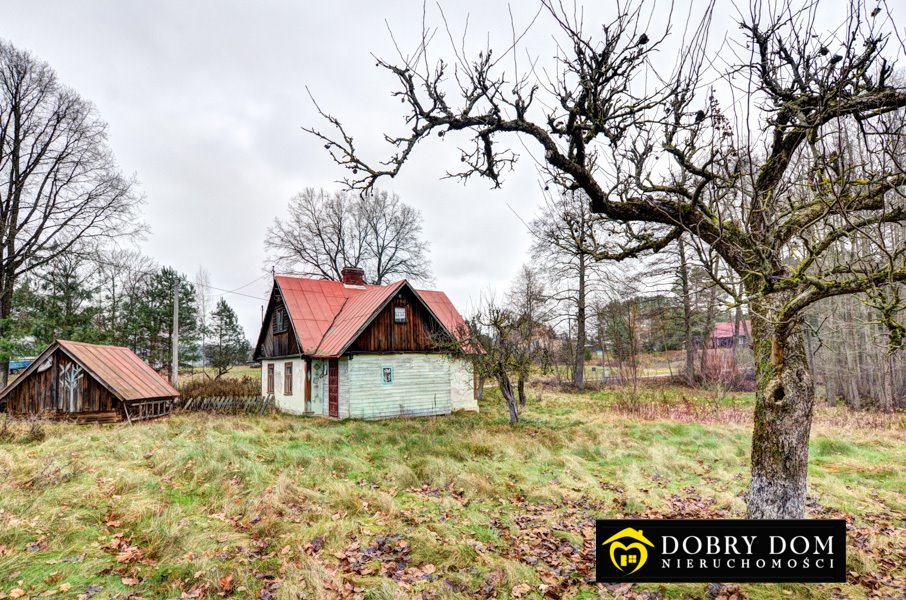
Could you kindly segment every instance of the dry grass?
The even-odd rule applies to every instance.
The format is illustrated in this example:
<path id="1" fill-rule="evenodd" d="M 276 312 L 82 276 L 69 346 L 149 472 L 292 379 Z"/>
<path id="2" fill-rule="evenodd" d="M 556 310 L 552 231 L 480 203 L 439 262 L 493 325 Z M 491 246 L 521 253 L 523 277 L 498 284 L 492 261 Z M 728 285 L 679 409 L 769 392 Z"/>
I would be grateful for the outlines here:
<path id="1" fill-rule="evenodd" d="M 612 391 L 575 394 L 536 391 L 519 427 L 509 427 L 499 399 L 491 392 L 479 415 L 369 422 L 292 417 L 219 417 L 184 415 L 132 427 L 46 424 L 44 441 L 27 440 L 27 424 L 12 424 L 9 439 L 0 442 L 0 597 L 20 588 L 31 596 L 51 592 L 68 599 L 100 588 L 93 598 L 139 596 L 147 598 L 201 597 L 328 598 L 346 595 L 374 598 L 510 596 L 513 588 L 527 583 L 530 597 L 540 598 L 542 588 L 565 597 L 599 597 L 610 592 L 588 581 L 588 555 L 583 553 L 583 527 L 597 517 L 676 513 L 691 508 L 731 516 L 743 516 L 750 437 L 746 397 L 735 397 L 715 409 L 686 389 L 650 389 L 641 406 L 661 403 L 673 409 L 633 414 L 620 404 L 626 395 Z M 892 571 L 881 559 L 906 550 L 906 443 L 902 424 L 868 429 L 820 411 L 813 437 L 810 497 L 815 514 L 848 513 L 866 543 L 849 549 L 849 566 L 859 577 Z M 833 597 L 833 586 L 743 586 L 753 598 Z M 576 555 L 541 555 L 542 563 L 529 564 L 537 541 L 566 539 Z M 707 597 L 705 584 L 636 587 L 675 597 Z M 867 597 L 868 587 L 854 583 L 838 587 L 845 596 Z M 568 566 L 551 580 L 551 561 Z M 708 423 L 690 422 L 709 413 Z"/>

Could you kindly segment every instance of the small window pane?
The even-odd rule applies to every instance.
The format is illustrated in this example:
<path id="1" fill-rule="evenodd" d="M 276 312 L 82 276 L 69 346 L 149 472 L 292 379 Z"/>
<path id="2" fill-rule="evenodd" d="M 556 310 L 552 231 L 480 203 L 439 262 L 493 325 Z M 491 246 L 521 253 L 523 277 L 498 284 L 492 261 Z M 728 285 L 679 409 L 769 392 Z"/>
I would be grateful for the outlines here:
<path id="1" fill-rule="evenodd" d="M 398 306 L 394 308 L 395 323 L 405 323 L 407 319 L 406 316 L 406 306 Z"/>
<path id="2" fill-rule="evenodd" d="M 382 368 L 382 382 L 386 384 L 392 384 L 394 379 L 393 367 L 386 366 Z"/>
<path id="3" fill-rule="evenodd" d="M 273 317 L 273 333 L 281 333 L 287 330 L 287 322 L 285 309 L 279 308 L 275 310 Z"/>

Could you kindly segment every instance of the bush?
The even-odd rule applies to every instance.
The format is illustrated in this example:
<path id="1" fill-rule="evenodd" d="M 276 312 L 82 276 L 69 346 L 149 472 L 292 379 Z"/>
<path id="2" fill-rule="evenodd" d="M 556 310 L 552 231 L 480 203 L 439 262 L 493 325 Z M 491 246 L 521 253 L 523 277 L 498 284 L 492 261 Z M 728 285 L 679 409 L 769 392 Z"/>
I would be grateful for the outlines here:
<path id="1" fill-rule="evenodd" d="M 23 438 L 23 442 L 27 443 L 34 442 L 40 442 L 44 440 L 46 436 L 43 420 L 40 417 L 34 416 L 27 417 L 28 429 Z"/>
<path id="2" fill-rule="evenodd" d="M 209 397 L 236 397 L 257 396 L 261 395 L 260 381 L 246 376 L 240 379 L 210 379 L 204 378 L 194 379 L 182 384 L 179 389 L 183 400 L 192 398 Z"/>
<path id="3" fill-rule="evenodd" d="M 0 423 L 0 443 L 11 442 L 14 437 L 13 433 L 10 427 L 10 419 L 9 415 L 4 415 L 4 417 Z"/>

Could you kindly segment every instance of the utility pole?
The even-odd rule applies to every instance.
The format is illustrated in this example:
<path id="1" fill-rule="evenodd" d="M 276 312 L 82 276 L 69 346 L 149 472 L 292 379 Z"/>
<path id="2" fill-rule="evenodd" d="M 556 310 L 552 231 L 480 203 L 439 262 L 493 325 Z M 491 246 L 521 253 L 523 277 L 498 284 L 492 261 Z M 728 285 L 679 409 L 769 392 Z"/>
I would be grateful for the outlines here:
<path id="1" fill-rule="evenodd" d="M 172 348 L 171 365 L 171 383 L 174 387 L 178 387 L 178 368 L 179 362 L 178 358 L 179 338 L 179 283 L 178 279 L 174 285 L 173 304 Z"/>

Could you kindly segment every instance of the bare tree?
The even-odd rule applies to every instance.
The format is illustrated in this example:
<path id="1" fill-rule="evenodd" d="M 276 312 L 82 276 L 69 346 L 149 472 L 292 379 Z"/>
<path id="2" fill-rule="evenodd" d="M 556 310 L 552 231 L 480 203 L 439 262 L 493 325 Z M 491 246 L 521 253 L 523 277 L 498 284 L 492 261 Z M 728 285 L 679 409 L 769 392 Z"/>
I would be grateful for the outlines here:
<path id="1" fill-rule="evenodd" d="M 689 267 L 689 262 L 687 257 L 685 241 L 681 235 L 677 243 L 677 247 L 679 262 L 678 274 L 683 311 L 684 355 L 684 372 L 687 385 L 691 386 L 695 384 L 694 349 L 694 340 L 692 326 L 692 316 L 691 285 Z"/>
<path id="2" fill-rule="evenodd" d="M 281 269 L 340 281 L 342 269 L 347 265 L 364 268 L 367 282 L 380 285 L 395 277 L 425 281 L 430 280 L 430 264 L 428 258 L 428 243 L 422 239 L 422 216 L 417 210 L 402 202 L 398 196 L 381 190 L 361 195 L 339 192 L 332 193 L 308 188 L 290 200 L 288 219 L 276 219 L 265 240 L 265 246 Z"/>
<path id="3" fill-rule="evenodd" d="M 584 370 L 587 341 L 587 303 L 596 262 L 633 257 L 635 252 L 624 253 L 625 238 L 604 216 L 592 212 L 586 195 L 580 191 L 564 190 L 554 196 L 547 194 L 539 217 L 530 223 L 529 229 L 534 239 L 532 250 L 533 257 L 544 264 L 553 279 L 562 282 L 559 291 L 568 298 L 570 306 L 569 315 L 575 319 L 575 351 L 573 359 L 573 383 L 577 389 L 584 389 Z"/>
<path id="4" fill-rule="evenodd" d="M 386 137 L 394 149 L 385 163 L 372 163 L 360 155 L 338 118 L 322 112 L 333 132 L 308 129 L 322 140 L 336 161 L 350 171 L 349 186 L 369 190 L 379 178 L 397 176 L 419 144 L 435 133 L 447 139 L 462 131 L 474 142 L 462 152 L 460 177 L 483 176 L 498 186 L 517 158 L 501 140 L 515 135 L 542 153 L 542 174 L 553 184 L 587 193 L 593 210 L 624 226 L 632 243 L 625 251 L 662 248 L 685 231 L 692 241 L 709 247 L 740 279 L 752 314 L 757 390 L 748 513 L 753 518 L 794 518 L 805 514 L 808 443 L 815 395 L 802 334 L 804 309 L 825 298 L 877 288 L 879 304 L 897 300 L 884 291 L 890 284 L 906 280 L 902 246 L 885 239 L 881 225 L 906 221 L 902 192 L 906 178 L 897 142 L 904 134 L 904 118 L 886 118 L 906 106 L 906 90 L 890 79 L 896 56 L 906 50 L 900 42 L 888 49 L 894 27 L 886 10 L 859 0 L 851 0 L 841 12 L 840 3 L 809 2 L 799 9 L 789 2 L 765 3 L 754 0 L 740 11 L 740 25 L 716 48 L 709 41 L 710 10 L 683 37 L 679 65 L 672 73 L 656 73 L 651 54 L 665 47 L 670 31 L 649 31 L 639 3 L 622 8 L 613 21 L 586 31 L 579 12 L 545 0 L 541 3 L 558 30 L 556 73 L 536 66 L 520 73 L 515 58 L 520 37 L 503 54 L 487 49 L 470 61 L 455 44 L 450 62 L 429 60 L 430 31 L 424 31 L 414 53 L 378 63 L 398 80 L 394 93 L 406 110 L 407 132 Z M 870 258 L 854 262 L 839 259 L 836 250 L 858 238 L 877 248 Z M 817 15 L 829 5 L 844 18 L 840 26 L 824 32 L 815 25 Z M 866 154 L 847 152 L 856 144 L 870 151 Z"/>
<path id="5" fill-rule="evenodd" d="M 133 189 L 133 182 L 121 174 L 107 145 L 106 127 L 91 104 L 60 83 L 51 67 L 0 39 L 0 339 L 5 339 L 12 308 L 14 286 L 19 277 L 50 262 L 56 257 L 105 242 L 114 236 L 137 232 L 136 210 L 139 200 Z M 8 377 L 8 357 L 3 350 L 0 354 L 0 385 L 5 385 Z"/>
<path id="6" fill-rule="evenodd" d="M 129 309 L 142 294 L 149 273 L 159 269 L 152 259 L 133 249 L 101 248 L 94 260 L 98 263 L 99 291 L 103 311 L 104 329 L 108 331 L 109 342 L 119 345 L 130 345 L 128 332 L 129 328 L 123 326 L 136 316 L 129 313 Z"/>
<path id="7" fill-rule="evenodd" d="M 523 265 L 513 283 L 507 295 L 507 301 L 516 318 L 515 325 L 517 331 L 513 334 L 517 341 L 526 347 L 540 367 L 545 368 L 550 351 L 549 344 L 552 336 L 550 335 L 551 303 L 541 273 L 527 265 Z M 532 364 L 526 364 L 517 373 L 517 392 L 520 406 L 524 407 L 526 403 L 525 388 Z"/>
<path id="8" fill-rule="evenodd" d="M 202 366 L 203 368 L 208 357 L 206 350 L 206 340 L 208 332 L 209 321 L 214 305 L 210 287 L 210 276 L 208 271 L 201 265 L 196 273 L 194 282 L 196 299 L 198 330 L 200 338 Z M 218 372 L 218 378 L 222 373 Z"/>
<path id="9" fill-rule="evenodd" d="M 440 342 L 454 352 L 468 350 L 476 373 L 482 378 L 491 378 L 495 380 L 507 406 L 510 423 L 515 425 L 519 419 L 520 406 L 526 403 L 518 401 L 512 385 L 513 378 L 520 379 L 529 371 L 537 355 L 533 347 L 525 335 L 524 323 L 514 311 L 502 307 L 492 300 L 486 300 L 483 305 L 469 320 L 469 328 L 454 332 L 455 339 Z"/>

